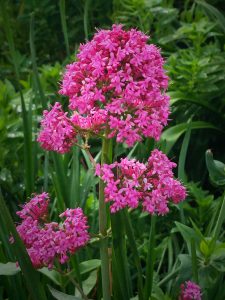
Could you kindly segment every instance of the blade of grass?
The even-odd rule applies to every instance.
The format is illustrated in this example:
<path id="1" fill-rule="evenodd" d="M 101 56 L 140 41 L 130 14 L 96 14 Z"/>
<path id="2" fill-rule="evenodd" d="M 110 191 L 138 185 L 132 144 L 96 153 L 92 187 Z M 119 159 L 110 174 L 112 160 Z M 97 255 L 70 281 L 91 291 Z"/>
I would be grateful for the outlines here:
<path id="1" fill-rule="evenodd" d="M 191 134 L 191 121 L 189 121 L 188 124 L 187 130 L 184 136 L 183 142 L 181 147 L 180 156 L 179 154 L 178 172 L 178 178 L 185 183 L 187 182 L 187 177 L 185 171 L 185 165 L 187 153 L 189 143 Z M 180 217 L 183 224 L 185 224 L 185 219 L 183 209 L 183 202 L 181 202 L 178 206 L 180 210 Z"/>
<path id="2" fill-rule="evenodd" d="M 173 278 L 179 273 L 180 269 L 181 268 L 176 268 L 178 269 L 175 269 L 169 274 L 162 279 L 157 285 L 159 287 L 171 280 Z"/>
<path id="3" fill-rule="evenodd" d="M 156 216 L 154 215 L 152 216 L 151 217 L 151 225 L 149 238 L 149 242 L 147 258 L 146 269 L 146 277 L 144 291 L 144 299 L 147 300 L 150 298 L 151 298 L 152 289 L 153 285 L 154 265 L 155 259 L 155 232 L 156 220 Z"/>
<path id="4" fill-rule="evenodd" d="M 191 251 L 192 267 L 192 272 L 194 281 L 198 284 L 199 283 L 198 276 L 198 267 L 197 263 L 196 248 L 195 241 L 193 238 L 191 241 Z"/>
<path id="5" fill-rule="evenodd" d="M 88 14 L 90 2 L 90 0 L 85 0 L 84 9 L 84 14 L 83 18 L 84 26 L 85 39 L 88 40 L 89 33 L 88 32 Z"/>
<path id="6" fill-rule="evenodd" d="M 67 27 L 66 21 L 65 4 L 65 0 L 59 0 L 60 13 L 62 29 L 64 37 L 66 48 L 67 57 L 68 56 L 70 56 L 69 42 L 68 38 Z"/>
<path id="7" fill-rule="evenodd" d="M 113 251 L 113 258 L 112 262 L 113 270 L 113 278 L 117 277 L 116 278 L 119 284 L 117 288 L 117 293 L 120 291 L 120 298 L 123 297 L 122 299 L 130 299 L 132 294 L 131 280 L 130 279 L 129 268 L 127 258 L 127 253 L 125 235 L 125 229 L 121 212 L 117 212 L 117 214 L 111 216 L 112 237 Z M 119 287 L 119 291 L 118 290 Z"/>
<path id="8" fill-rule="evenodd" d="M 4 29 L 6 34 L 7 42 L 8 40 L 9 49 L 13 64 L 19 91 L 21 103 L 22 111 L 23 128 L 24 138 L 24 164 L 25 178 L 26 194 L 29 195 L 32 193 L 34 186 L 34 167 L 32 151 L 32 126 L 30 126 L 24 98 L 20 84 L 19 62 L 18 61 L 13 35 L 11 28 L 7 11 L 6 6 L 6 1 L 1 1 L 1 5 Z"/>
<path id="9" fill-rule="evenodd" d="M 80 155 L 80 150 L 78 147 L 74 147 L 73 150 L 72 173 L 71 176 L 70 199 L 70 207 L 75 207 L 76 205 L 80 205 L 80 182 L 80 163 L 79 159 Z"/>
<path id="10" fill-rule="evenodd" d="M 34 31 L 34 13 L 32 13 L 31 16 L 30 21 L 30 25 L 29 42 L 30 46 L 31 58 L 35 84 L 34 85 L 34 92 L 37 98 L 39 103 L 41 103 L 43 109 L 47 108 L 47 100 L 40 81 L 37 64 L 36 59 L 36 53 L 34 37 L 35 36 Z M 45 152 L 44 161 L 44 190 L 47 191 L 48 185 L 48 174 L 49 168 L 48 170 L 49 162 L 49 156 L 47 151 Z M 35 159 L 38 156 L 34 155 Z M 38 106 L 36 102 L 36 104 L 36 109 Z M 37 153 L 37 148 L 36 151 Z"/>
<path id="11" fill-rule="evenodd" d="M 47 105 L 46 100 L 46 98 L 43 90 L 41 84 L 39 77 L 38 69 L 36 59 L 36 53 L 34 39 L 34 13 L 31 14 L 30 23 L 30 27 L 29 40 L 31 56 L 33 71 L 35 83 L 35 93 L 38 97 L 40 102 L 42 105 L 43 109 L 45 109 Z"/>
<path id="12" fill-rule="evenodd" d="M 185 165 L 187 153 L 188 148 L 190 140 L 191 132 L 191 120 L 188 124 L 190 125 L 187 128 L 187 130 L 184 136 L 183 142 L 181 147 L 180 156 L 179 154 L 178 171 L 178 178 L 184 183 L 188 182 L 187 181 L 187 179 L 185 171 Z"/>
<path id="13" fill-rule="evenodd" d="M 223 195 L 221 208 L 219 214 L 215 227 L 213 234 L 213 239 L 216 241 L 219 237 L 220 232 L 224 221 L 225 219 L 225 192 Z"/>
<path id="14" fill-rule="evenodd" d="M 56 173 L 55 173 L 53 182 L 56 184 L 54 184 L 58 197 L 59 195 L 60 207 L 64 207 L 64 202 L 66 203 L 66 207 L 69 207 L 70 196 L 67 182 L 68 182 L 63 161 L 62 156 L 57 154 L 58 153 L 52 153 L 52 156 Z M 30 45 L 32 61 L 34 76 L 36 83 L 37 89 L 39 89 L 35 92 L 40 96 L 43 109 L 46 108 L 47 104 L 46 98 L 40 81 L 39 76 L 38 70 L 36 62 L 36 55 L 34 41 L 34 16 L 32 13 L 30 23 Z M 47 172 L 48 170 L 48 158 L 45 154 L 45 159 L 46 163 L 44 169 L 47 168 L 45 171 Z M 47 178 L 47 174 L 45 174 L 45 178 Z M 46 180 L 45 185 L 47 188 L 46 184 Z"/>
<path id="15" fill-rule="evenodd" d="M 18 260 L 21 269 L 23 273 L 26 284 L 27 287 L 32 298 L 32 299 L 37 300 L 47 300 L 44 290 L 40 282 L 39 276 L 38 274 L 34 269 L 31 262 L 24 245 L 18 234 L 13 221 L 11 217 L 2 195 L 1 188 L 0 190 L 0 205 L 1 217 L 4 224 L 5 228 L 7 228 L 8 233 L 7 231 L 8 237 L 12 235 L 14 239 L 14 243 L 12 246 L 14 252 Z"/>
<path id="16" fill-rule="evenodd" d="M 53 152 L 52 155 L 52 156 L 54 163 L 55 174 L 55 179 L 57 183 L 59 194 L 60 192 L 61 197 L 65 203 L 66 207 L 69 207 L 69 203 L 70 199 L 69 191 L 68 182 L 64 167 L 62 155 Z"/>
<path id="17" fill-rule="evenodd" d="M 138 277 L 138 294 L 139 300 L 143 300 L 144 299 L 143 292 L 143 286 L 142 271 L 140 259 L 136 242 L 133 229 L 128 212 L 124 209 L 122 213 L 123 213 L 123 217 L 125 225 L 126 232 L 130 246 L 132 253 L 133 251 L 134 261 L 136 266 Z"/>

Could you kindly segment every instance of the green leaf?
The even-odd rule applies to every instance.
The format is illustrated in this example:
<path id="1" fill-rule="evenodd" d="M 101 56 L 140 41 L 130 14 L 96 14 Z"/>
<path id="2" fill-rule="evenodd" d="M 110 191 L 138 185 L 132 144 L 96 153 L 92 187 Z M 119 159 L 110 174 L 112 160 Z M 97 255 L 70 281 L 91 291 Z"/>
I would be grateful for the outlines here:
<path id="1" fill-rule="evenodd" d="M 98 259 L 94 259 L 86 261 L 80 263 L 79 268 L 80 266 L 80 274 L 85 274 L 94 270 L 100 267 L 101 263 L 102 262 Z"/>
<path id="2" fill-rule="evenodd" d="M 218 23 L 222 30 L 225 32 L 225 18 L 223 14 L 216 8 L 213 6 L 209 4 L 205 1 L 196 0 L 196 2 L 200 5 L 205 8 L 205 10 L 211 14 Z"/>
<path id="3" fill-rule="evenodd" d="M 206 163 L 210 178 L 213 184 L 214 184 L 217 186 L 224 186 L 225 184 L 225 164 L 222 163 L 222 162 L 215 160 L 213 160 L 213 155 L 211 151 L 212 150 L 207 150 L 206 153 L 205 158 L 206 156 Z"/>
<path id="4" fill-rule="evenodd" d="M 180 254 L 179 253 L 178 258 L 181 263 L 180 269 L 179 272 L 179 280 L 183 282 L 184 281 L 190 278 L 191 278 L 192 274 L 192 265 L 191 256 L 186 254 Z"/>
<path id="5" fill-rule="evenodd" d="M 190 130 L 191 129 L 210 129 L 208 128 L 219 130 L 219 129 L 212 124 L 207 122 L 199 121 L 195 121 L 190 124 L 192 125 L 186 124 L 188 123 L 182 123 L 178 125 L 173 126 L 167 129 L 162 133 L 161 140 L 166 140 L 167 144 L 166 145 L 166 153 L 169 153 L 172 148 L 181 135 L 186 132 L 190 125 Z"/>
<path id="6" fill-rule="evenodd" d="M 84 281 L 82 282 L 82 286 L 84 294 L 87 295 L 89 294 L 96 284 L 97 280 L 97 270 L 94 270 L 94 271 L 90 273 L 89 277 Z M 76 290 L 76 296 L 79 295 L 80 297 L 80 294 L 78 290 Z"/>
<path id="7" fill-rule="evenodd" d="M 200 250 L 205 257 L 208 257 L 210 255 L 210 251 L 209 246 L 206 240 L 202 240 L 200 243 Z"/>
<path id="8" fill-rule="evenodd" d="M 189 143 L 191 134 L 191 122 L 190 122 L 186 132 L 184 136 L 184 137 L 180 153 L 179 157 L 178 170 L 178 178 L 184 182 L 184 183 L 187 182 L 187 177 L 185 171 L 185 164 L 187 153 Z"/>
<path id="9" fill-rule="evenodd" d="M 48 285 L 48 287 L 53 297 L 58 300 L 82 300 L 82 298 L 81 298 L 71 295 L 66 294 L 59 291 Z"/>
<path id="10" fill-rule="evenodd" d="M 5 264 L 4 263 L 0 263 L 0 275 L 9 276 L 15 275 L 16 274 L 22 270 L 16 265 L 17 264 L 13 262 L 9 262 Z"/>
<path id="11" fill-rule="evenodd" d="M 49 270 L 49 269 L 45 267 L 38 270 L 38 271 L 46 276 L 53 281 L 56 285 L 60 286 L 61 285 L 60 281 L 60 277 L 61 275 L 59 273 L 54 270 Z"/>
<path id="12" fill-rule="evenodd" d="M 193 238 L 196 243 L 196 245 L 199 245 L 200 241 L 200 238 L 198 234 L 191 228 L 178 222 L 175 222 L 176 226 L 180 232 L 183 237 L 183 238 L 186 243 L 187 244 L 189 253 L 191 254 L 191 241 Z"/>

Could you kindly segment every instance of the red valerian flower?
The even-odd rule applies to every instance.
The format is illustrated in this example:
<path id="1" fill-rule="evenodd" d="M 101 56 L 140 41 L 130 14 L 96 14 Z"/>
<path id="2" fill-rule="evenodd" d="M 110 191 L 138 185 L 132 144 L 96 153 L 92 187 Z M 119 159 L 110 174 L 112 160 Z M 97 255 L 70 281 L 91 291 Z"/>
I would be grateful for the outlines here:
<path id="1" fill-rule="evenodd" d="M 56 259 L 62 264 L 69 260 L 69 255 L 73 254 L 80 248 L 86 245 L 90 238 L 87 230 L 88 228 L 86 215 L 85 217 L 81 208 L 68 209 L 59 216 L 66 219 L 61 223 L 51 222 L 46 222 L 48 215 L 47 209 L 49 202 L 49 197 L 47 193 L 43 193 L 39 195 L 35 195 L 29 202 L 25 204 L 21 211 L 16 213 L 22 218 L 21 224 L 16 227 L 18 232 L 26 247 L 31 260 L 35 268 L 41 268 L 46 266 L 50 269 L 53 268 L 54 262 Z M 14 242 L 12 238 L 10 242 Z"/>
<path id="2" fill-rule="evenodd" d="M 109 165 L 104 163 L 103 166 L 97 165 L 96 169 L 96 173 L 106 184 L 104 192 L 105 192 L 105 201 L 112 203 L 110 207 L 111 212 L 114 213 L 126 207 L 135 208 L 141 203 L 145 211 L 149 212 L 151 214 L 163 215 L 169 212 L 168 204 L 170 200 L 176 204 L 185 199 L 186 195 L 186 190 L 179 181 L 174 179 L 172 170 L 176 165 L 167 158 L 167 156 L 157 149 L 152 151 L 147 163 L 146 165 L 134 159 L 130 160 L 125 158 L 120 161 Z"/>

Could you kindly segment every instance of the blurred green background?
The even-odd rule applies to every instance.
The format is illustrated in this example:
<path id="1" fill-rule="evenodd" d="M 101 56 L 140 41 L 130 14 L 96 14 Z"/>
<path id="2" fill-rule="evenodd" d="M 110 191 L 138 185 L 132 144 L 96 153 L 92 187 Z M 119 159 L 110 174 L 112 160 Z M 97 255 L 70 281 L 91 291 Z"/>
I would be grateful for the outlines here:
<path id="1" fill-rule="evenodd" d="M 164 129 L 159 145 L 179 166 L 176 175 L 188 186 L 189 192 L 188 199 L 184 205 L 186 224 L 191 224 L 190 217 L 202 231 L 209 235 L 214 223 L 207 224 L 212 217 L 218 216 L 224 184 L 215 185 L 209 177 L 205 159 L 205 151 L 210 148 L 217 160 L 225 162 L 225 2 L 221 0 L 204 1 L 198 0 L 175 1 L 171 0 L 77 0 L 59 1 L 41 0 L 11 1 L 1 0 L 0 19 L 0 181 L 3 196 L 15 221 L 19 221 L 14 213 L 32 192 L 49 191 L 54 200 L 51 207 L 51 214 L 55 219 L 65 207 L 81 206 L 89 216 L 89 223 L 92 231 L 97 232 L 97 182 L 85 153 L 75 148 L 70 154 L 62 155 L 44 152 L 36 142 L 36 138 L 43 109 L 56 101 L 66 104 L 68 100 L 58 95 L 60 78 L 66 64 L 74 60 L 79 44 L 91 39 L 97 28 L 110 28 L 113 23 L 122 23 L 126 29 L 133 27 L 140 29 L 151 37 L 150 42 L 160 47 L 165 60 L 165 67 L 170 78 L 169 93 L 171 97 L 171 112 L 169 125 Z M 172 235 L 167 239 L 168 230 L 172 229 L 179 213 L 174 207 L 171 214 L 165 217 L 160 225 L 158 241 L 164 241 L 159 245 L 157 260 L 168 251 L 168 260 L 162 262 L 156 280 L 162 279 L 166 272 L 170 272 L 177 259 L 178 253 L 182 252 L 183 243 Z M 143 161 L 148 157 L 153 145 L 152 141 L 147 139 L 130 150 L 124 145 L 115 145 L 115 157 L 129 155 Z M 144 261 L 147 249 L 146 240 L 149 224 L 144 213 L 140 220 L 134 212 L 133 219 L 140 225 L 135 228 L 139 250 Z M 21 287 L 20 276 L 16 275 L 20 296 L 16 298 L 11 287 L 13 283 L 4 279 L 4 283 L 0 282 L 0 295 L 7 295 L 11 299 L 25 299 L 24 292 Z M 3 240 L 5 233 L 1 228 L 0 261 L 5 262 L 13 259 L 9 248 Z M 98 257 L 98 250 L 94 247 L 80 253 L 79 260 Z M 91 151 L 98 161 L 101 145 L 99 139 L 92 139 L 91 144 Z M 171 280 L 167 286 L 167 293 L 172 292 Z M 206 286 L 209 282 L 211 275 L 205 279 Z M 175 250 L 170 249 L 174 243 Z M 225 281 L 223 275 L 219 280 Z"/>

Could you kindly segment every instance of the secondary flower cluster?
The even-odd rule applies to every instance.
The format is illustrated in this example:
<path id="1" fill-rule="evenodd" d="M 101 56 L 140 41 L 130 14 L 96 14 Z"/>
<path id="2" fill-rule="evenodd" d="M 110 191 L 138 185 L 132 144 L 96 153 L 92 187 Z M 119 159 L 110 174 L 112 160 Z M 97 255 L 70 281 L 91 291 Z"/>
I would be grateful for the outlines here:
<path id="1" fill-rule="evenodd" d="M 44 110 L 43 114 L 43 118 L 41 122 L 42 130 L 39 135 L 37 140 L 45 150 L 52 150 L 57 152 L 62 153 L 68 152 L 75 141 L 76 133 L 73 126 L 67 115 L 68 114 L 64 112 L 60 103 L 56 102 L 50 111 Z"/>
<path id="2" fill-rule="evenodd" d="M 181 285 L 181 293 L 179 297 L 179 300 L 201 300 L 201 290 L 200 286 L 195 283 L 191 281 L 188 281 Z"/>
<path id="3" fill-rule="evenodd" d="M 157 149 L 152 151 L 147 163 L 146 165 L 134 159 L 130 160 L 125 158 L 118 162 L 109 165 L 104 163 L 103 166 L 97 165 L 96 170 L 96 175 L 100 176 L 102 180 L 106 183 L 105 190 L 105 201 L 113 203 L 110 207 L 111 212 L 114 213 L 117 211 L 126 207 L 136 208 L 141 201 L 144 210 L 152 214 L 164 215 L 169 212 L 168 204 L 169 200 L 176 204 L 185 199 L 186 195 L 186 190 L 179 181 L 174 179 L 172 170 L 176 165 L 167 158 L 167 156 Z"/>
<path id="4" fill-rule="evenodd" d="M 53 266 L 55 259 L 58 259 L 61 264 L 65 263 L 69 258 L 68 254 L 73 254 L 81 247 L 87 244 L 89 237 L 87 230 L 87 218 L 85 217 L 81 208 L 72 209 L 68 209 L 59 216 L 61 218 L 66 218 L 61 225 L 55 222 L 47 223 L 49 198 L 48 193 L 43 193 L 33 197 L 30 202 L 26 203 L 21 211 L 17 212 L 22 220 L 21 224 L 17 226 L 17 230 L 27 249 L 28 253 L 35 268 L 40 268 L 46 265 L 50 270 Z"/>
<path id="5" fill-rule="evenodd" d="M 76 134 L 71 124 L 78 130 L 87 130 L 94 133 L 107 129 L 109 138 L 116 137 L 117 142 L 124 142 L 131 147 L 136 141 L 140 141 L 144 137 L 151 137 L 158 140 L 163 128 L 167 123 L 169 111 L 169 98 L 165 93 L 168 83 L 168 79 L 163 69 L 163 59 L 158 48 L 152 44 L 147 44 L 148 36 L 135 29 L 127 31 L 123 30 L 121 25 L 113 25 L 111 30 L 101 30 L 96 33 L 92 40 L 80 46 L 76 61 L 66 67 L 61 86 L 60 93 L 69 97 L 69 109 L 72 110 L 70 120 L 63 111 L 58 102 L 49 113 L 45 111 L 42 123 L 42 130 L 38 139 L 44 149 L 63 153 L 68 151 L 72 145 Z"/>

